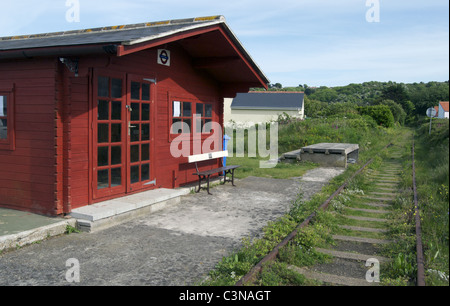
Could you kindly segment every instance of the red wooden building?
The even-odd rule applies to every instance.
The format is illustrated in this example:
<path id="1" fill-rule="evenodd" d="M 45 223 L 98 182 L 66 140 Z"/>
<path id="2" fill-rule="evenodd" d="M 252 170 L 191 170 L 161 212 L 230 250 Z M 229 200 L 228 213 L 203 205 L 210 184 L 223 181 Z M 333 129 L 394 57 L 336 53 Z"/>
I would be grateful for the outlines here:
<path id="1" fill-rule="evenodd" d="M 185 157 L 174 158 L 170 152 L 170 146 L 182 136 L 188 139 L 205 139 L 211 135 L 198 129 L 198 122 L 223 122 L 223 98 L 235 96 L 237 92 L 247 92 L 250 87 L 266 87 L 269 82 L 229 28 L 222 16 L 208 17 L 25 36 L 0 38 L 0 206 L 47 215 L 61 215 L 79 207 L 154 188 L 174 188 L 197 179 L 192 175 L 193 169 Z M 173 122 L 184 121 L 191 129 L 187 131 L 170 131 Z M 193 121 L 193 114 L 201 114 L 201 120 Z M 203 168 L 217 166 L 214 161 Z"/>

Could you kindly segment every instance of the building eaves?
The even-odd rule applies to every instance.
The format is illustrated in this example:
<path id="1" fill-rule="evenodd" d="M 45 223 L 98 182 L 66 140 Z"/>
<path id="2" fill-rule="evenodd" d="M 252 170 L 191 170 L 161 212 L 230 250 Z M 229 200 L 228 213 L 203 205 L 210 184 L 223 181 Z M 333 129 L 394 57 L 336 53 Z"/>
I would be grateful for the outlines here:
<path id="1" fill-rule="evenodd" d="M 155 41 L 171 37 L 191 31 L 210 27 L 219 26 L 227 35 L 243 58 L 246 60 L 258 76 L 263 84 L 268 84 L 270 81 L 250 55 L 226 23 L 225 17 L 220 15 L 213 16 L 171 20 L 125 25 L 113 26 L 71 31 L 48 33 L 29 35 L 0 37 L 0 59 L 7 59 L 40 56 L 49 56 L 53 55 L 60 56 L 78 55 L 92 53 L 102 53 L 117 54 L 118 47 L 130 47 Z"/>
<path id="2" fill-rule="evenodd" d="M 94 44 L 107 44 L 118 43 L 126 45 L 130 45 L 164 36 L 167 36 L 191 29 L 208 26 L 220 23 L 225 21 L 224 16 L 213 16 L 211 17 L 201 17 L 189 19 L 183 19 L 144 23 L 103 27 L 69 31 L 48 33 L 29 35 L 0 37 L 0 51 L 23 49 L 51 47 L 57 47 L 81 45 Z"/>

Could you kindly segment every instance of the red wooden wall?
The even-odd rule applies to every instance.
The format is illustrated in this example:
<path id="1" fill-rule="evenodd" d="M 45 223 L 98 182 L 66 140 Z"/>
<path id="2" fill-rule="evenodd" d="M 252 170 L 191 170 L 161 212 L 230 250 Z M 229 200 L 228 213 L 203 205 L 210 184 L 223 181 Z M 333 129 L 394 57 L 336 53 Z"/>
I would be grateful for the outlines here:
<path id="1" fill-rule="evenodd" d="M 13 83 L 15 90 L 15 150 L 0 150 L 0 206 L 51 215 L 62 213 L 55 205 L 57 189 L 55 182 L 56 165 L 55 160 L 55 108 L 56 92 L 55 88 L 57 59 L 41 59 L 39 60 L 30 60 L 4 61 L 0 62 L 0 84 Z"/>
<path id="2" fill-rule="evenodd" d="M 170 151 L 169 133 L 170 129 L 169 114 L 169 98 L 173 97 L 197 100 L 203 102 L 214 102 L 215 121 L 221 122 L 223 110 L 223 102 L 218 84 L 208 76 L 192 68 L 191 59 L 180 46 L 175 43 L 166 47 L 171 50 L 171 67 L 158 65 L 156 60 L 157 50 L 153 49 L 139 52 L 119 58 L 115 57 L 91 57 L 81 58 L 79 76 L 75 78 L 67 69 L 64 73 L 65 83 L 69 85 L 66 104 L 69 108 L 67 122 L 68 132 L 66 146 L 68 150 L 65 168 L 67 172 L 67 178 L 64 182 L 63 200 L 67 209 L 73 209 L 88 204 L 92 200 L 91 188 L 88 182 L 92 179 L 91 166 L 89 162 L 91 154 L 88 141 L 90 132 L 89 109 L 91 104 L 89 100 L 91 94 L 89 92 L 92 75 L 92 69 L 106 69 L 115 73 L 119 72 L 146 76 L 157 79 L 155 109 L 157 118 L 155 138 L 156 170 L 157 187 L 174 188 L 186 183 L 195 181 L 196 177 L 192 175 L 196 166 L 187 164 L 187 158 L 172 158 Z M 209 168 L 217 164 L 213 162 L 203 165 L 203 169 Z"/>
<path id="3" fill-rule="evenodd" d="M 187 164 L 187 158 L 175 158 L 171 156 L 170 149 L 171 139 L 169 135 L 170 127 L 169 116 L 171 97 L 213 103 L 213 121 L 222 122 L 223 110 L 222 98 L 219 84 L 209 76 L 192 67 L 190 56 L 176 42 L 166 46 L 171 52 L 171 67 L 156 64 L 157 49 L 151 49 L 122 57 L 98 56 L 88 56 L 79 58 L 79 74 L 76 78 L 57 58 L 42 58 L 4 61 L 0 61 L 0 85 L 6 82 L 15 84 L 15 125 L 16 137 L 15 150 L 0 150 L 0 206 L 49 215 L 57 215 L 70 212 L 74 208 L 92 204 L 92 145 L 91 107 L 96 104 L 92 100 L 92 86 L 93 70 L 99 69 L 122 73 L 142 75 L 156 78 L 156 117 L 155 150 L 157 187 L 174 188 L 197 179 L 192 174 L 196 166 Z M 207 170 L 218 163 L 212 162 L 201 167 Z"/>

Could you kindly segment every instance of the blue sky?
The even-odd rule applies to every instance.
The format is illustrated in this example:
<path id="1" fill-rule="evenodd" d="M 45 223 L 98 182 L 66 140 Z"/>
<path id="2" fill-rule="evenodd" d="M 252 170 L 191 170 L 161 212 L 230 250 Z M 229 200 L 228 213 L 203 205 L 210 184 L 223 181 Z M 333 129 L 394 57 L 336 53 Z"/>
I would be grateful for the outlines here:
<path id="1" fill-rule="evenodd" d="M 366 6 L 366 0 L 229 0 L 225 1 L 205 0 L 78 0 L 80 5 L 80 22 L 69 22 L 65 19 L 68 8 L 65 0 L 2 0 L 0 15 L 0 36 L 31 34 L 163 20 L 216 15 L 223 15 L 238 38 L 272 83 L 280 83 L 284 86 L 296 86 L 303 83 L 312 86 L 337 86 L 370 81 L 389 81 L 409 83 L 415 82 L 444 81 L 449 80 L 449 0 L 371 0 L 379 3 L 379 22 L 367 22 L 365 13 L 372 8 Z"/>

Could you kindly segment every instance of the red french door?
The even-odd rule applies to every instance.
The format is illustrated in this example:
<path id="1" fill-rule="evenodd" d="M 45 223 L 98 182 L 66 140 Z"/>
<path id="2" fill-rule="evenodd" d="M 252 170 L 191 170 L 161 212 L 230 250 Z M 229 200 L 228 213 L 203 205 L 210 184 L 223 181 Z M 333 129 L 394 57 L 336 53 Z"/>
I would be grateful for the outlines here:
<path id="1" fill-rule="evenodd" d="M 94 76 L 93 101 L 93 172 L 92 178 L 93 200 L 98 199 L 117 196 L 140 190 L 153 188 L 156 184 L 154 173 L 153 152 L 153 95 L 154 90 L 152 81 L 143 77 L 130 75 L 96 72 Z"/>
<path id="2" fill-rule="evenodd" d="M 154 83 L 149 79 L 142 76 L 129 75 L 127 87 L 128 99 L 127 109 L 128 111 L 128 143 L 127 148 L 128 152 L 127 167 L 128 178 L 127 179 L 127 189 L 129 192 L 154 187 L 156 183 L 154 167 L 154 151 L 153 147 L 155 114 L 154 116 L 154 100 L 152 96 Z"/>
<path id="3" fill-rule="evenodd" d="M 126 81 L 123 75 L 99 74 L 95 74 L 93 90 L 94 95 L 93 104 L 93 122 L 92 127 L 94 144 L 93 149 L 93 182 L 92 186 L 94 199 L 126 193 L 126 128 L 125 124 L 127 115 L 126 112 Z"/>

